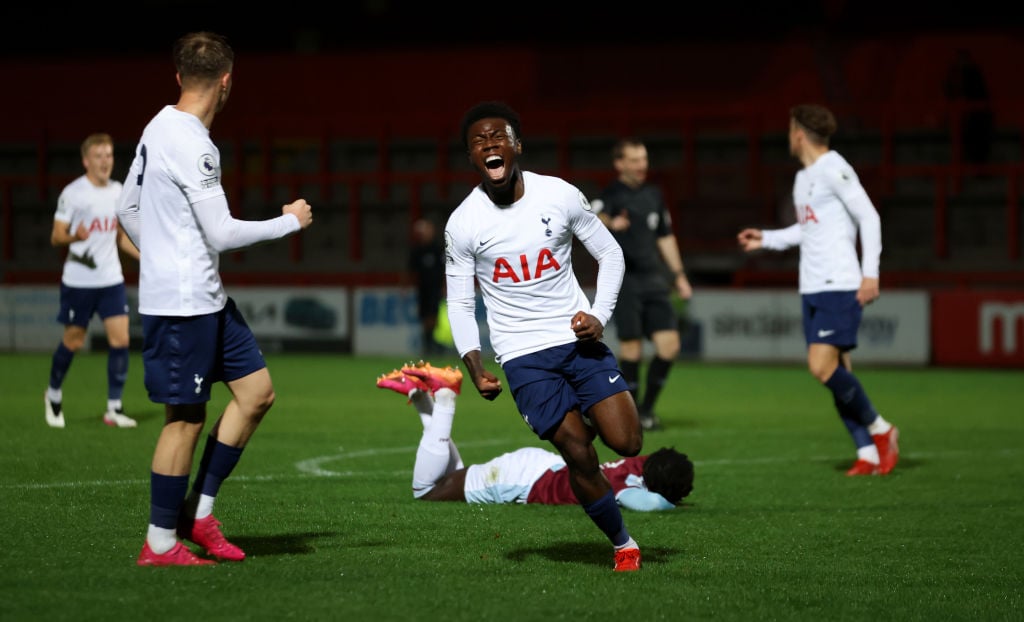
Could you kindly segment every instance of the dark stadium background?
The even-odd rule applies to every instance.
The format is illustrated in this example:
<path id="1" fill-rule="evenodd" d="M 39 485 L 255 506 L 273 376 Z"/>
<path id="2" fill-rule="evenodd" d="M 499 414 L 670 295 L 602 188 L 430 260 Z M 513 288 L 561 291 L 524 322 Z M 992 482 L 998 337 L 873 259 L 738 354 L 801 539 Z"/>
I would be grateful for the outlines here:
<path id="1" fill-rule="evenodd" d="M 319 226 L 289 243 L 231 255 L 222 266 L 230 284 L 376 286 L 398 284 L 411 223 L 422 215 L 441 222 L 473 178 L 456 135 L 460 112 L 481 99 L 505 99 L 523 114 L 527 166 L 571 179 L 591 196 L 609 179 L 608 148 L 614 136 L 632 132 L 649 139 L 653 180 L 663 185 L 694 287 L 795 287 L 796 253 L 747 257 L 736 250 L 734 235 L 742 226 L 788 224 L 794 163 L 786 151 L 786 111 L 795 103 L 812 100 L 831 106 L 841 121 L 834 147 L 854 162 L 863 183 L 884 216 L 885 287 L 929 291 L 936 322 L 985 306 L 1015 303 L 1024 287 L 1024 104 L 1018 59 L 1024 58 L 1024 22 L 994 2 L 857 1 L 721 3 L 417 2 L 368 0 L 330 4 L 157 2 L 72 4 L 6 3 L 0 22 L 0 273 L 0 284 L 54 284 L 61 260 L 48 244 L 56 193 L 81 170 L 77 148 L 84 134 L 101 128 L 115 136 L 115 177 L 123 176 L 138 133 L 155 111 L 178 97 L 169 53 L 176 37 L 203 28 L 225 34 L 238 54 L 231 105 L 217 121 L 214 137 L 224 156 L 226 189 L 243 218 L 266 218 L 287 198 L 305 194 L 317 205 Z M 997 354 L 978 351 L 977 332 L 935 325 L 932 331 L 936 363 L 1024 364 L 1024 346 Z M 949 97 L 944 88 L 957 54 L 970 51 L 988 82 L 989 97 L 979 103 Z M 990 159 L 979 163 L 965 156 L 965 113 L 981 109 L 994 118 Z M 581 280 L 592 281 L 592 265 L 581 265 Z M 964 342 L 941 344 L 952 334 L 964 335 Z"/>
<path id="2" fill-rule="evenodd" d="M 1003 2 L 888 2 L 881 0 L 844 0 L 728 3 L 716 2 L 642 2 L 638 3 L 566 2 L 403 2 L 395 0 L 361 0 L 354 2 L 320 3 L 143 2 L 125 3 L 6 3 L 0 23 L 0 54 L 7 58 L 165 52 L 175 37 L 189 30 L 208 29 L 226 34 L 239 52 L 319 52 L 436 47 L 464 44 L 534 43 L 556 45 L 590 44 L 625 45 L 633 43 L 777 38 L 797 34 L 863 37 L 902 33 L 1021 29 L 1021 22 Z"/>

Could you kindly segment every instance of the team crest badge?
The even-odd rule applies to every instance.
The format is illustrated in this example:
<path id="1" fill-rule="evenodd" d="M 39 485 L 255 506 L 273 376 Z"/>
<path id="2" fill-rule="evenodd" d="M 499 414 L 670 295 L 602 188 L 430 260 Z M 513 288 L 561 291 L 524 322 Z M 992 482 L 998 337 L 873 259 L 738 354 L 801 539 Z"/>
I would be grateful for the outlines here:
<path id="1" fill-rule="evenodd" d="M 210 154 L 203 154 L 199 159 L 198 164 L 198 168 L 201 174 L 207 177 L 211 177 L 217 175 L 218 169 L 216 159 Z"/>
<path id="2" fill-rule="evenodd" d="M 204 178 L 200 184 L 203 189 L 207 189 L 215 187 L 220 183 L 219 178 L 219 169 L 217 161 L 211 154 L 202 154 L 199 159 L 197 165 L 200 172 Z"/>
<path id="3" fill-rule="evenodd" d="M 451 235 L 448 231 L 445 231 L 444 236 L 445 255 L 447 264 L 454 264 L 452 249 L 453 249 L 454 241 Z"/>
<path id="4" fill-rule="evenodd" d="M 579 199 L 581 206 L 585 211 L 589 212 L 593 211 L 590 202 L 582 192 L 579 192 Z"/>

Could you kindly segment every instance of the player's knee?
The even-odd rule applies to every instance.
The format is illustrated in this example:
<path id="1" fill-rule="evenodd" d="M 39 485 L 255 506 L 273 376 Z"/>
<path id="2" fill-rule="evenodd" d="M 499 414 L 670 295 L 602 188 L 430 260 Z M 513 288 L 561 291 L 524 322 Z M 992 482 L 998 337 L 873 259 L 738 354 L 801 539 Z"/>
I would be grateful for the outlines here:
<path id="1" fill-rule="evenodd" d="M 630 435 L 612 447 L 615 452 L 621 456 L 626 457 L 631 457 L 639 455 L 642 450 L 643 444 L 642 432 L 638 432 Z"/>
<path id="2" fill-rule="evenodd" d="M 823 364 L 818 361 L 808 361 L 808 372 L 823 384 L 828 380 L 835 368 L 834 365 Z"/>
<path id="3" fill-rule="evenodd" d="M 601 437 L 605 445 L 619 455 L 625 457 L 630 457 L 638 455 L 642 451 L 643 443 L 643 433 L 637 417 L 635 425 L 627 425 L 619 426 L 612 430 L 606 430 Z"/>
<path id="4" fill-rule="evenodd" d="M 76 352 L 84 346 L 85 340 L 85 336 L 83 335 L 73 334 L 75 335 L 65 335 L 62 340 L 64 347 L 72 352 Z"/>
<path id="5" fill-rule="evenodd" d="M 658 357 L 664 360 L 674 360 L 677 356 L 680 350 L 681 344 L 678 330 L 674 329 L 668 330 L 659 330 L 652 335 L 652 340 L 655 346 L 656 353 Z"/>
<path id="6" fill-rule="evenodd" d="M 630 339 L 628 340 L 621 340 L 620 345 L 619 358 L 625 361 L 639 361 L 642 355 L 642 341 L 638 339 Z"/>
<path id="7" fill-rule="evenodd" d="M 657 353 L 659 358 L 668 361 L 674 361 L 677 357 L 680 350 L 680 346 L 678 342 L 661 348 L 659 348 Z"/>
<path id="8" fill-rule="evenodd" d="M 262 418 L 270 409 L 273 405 L 276 398 L 276 394 L 272 388 L 268 389 L 259 393 L 251 398 L 246 410 L 256 417 Z"/>
<path id="9" fill-rule="evenodd" d="M 264 412 L 270 409 L 273 405 L 276 399 L 276 394 L 273 389 L 271 389 L 265 393 L 260 403 L 260 406 Z"/>
<path id="10" fill-rule="evenodd" d="M 110 348 L 117 348 L 117 349 L 130 347 L 130 339 L 127 333 L 122 334 L 120 333 L 108 333 L 107 340 Z"/>

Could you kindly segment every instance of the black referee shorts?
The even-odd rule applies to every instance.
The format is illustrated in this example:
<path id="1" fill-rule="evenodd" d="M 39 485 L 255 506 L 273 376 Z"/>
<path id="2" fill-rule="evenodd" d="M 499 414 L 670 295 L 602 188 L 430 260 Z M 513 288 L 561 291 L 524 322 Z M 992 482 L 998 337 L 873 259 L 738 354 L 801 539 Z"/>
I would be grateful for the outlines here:
<path id="1" fill-rule="evenodd" d="M 626 275 L 623 280 L 613 317 L 616 325 L 617 335 L 620 340 L 631 340 L 649 338 L 655 332 L 663 330 L 678 330 L 678 320 L 670 299 L 670 292 L 662 275 L 655 275 L 638 277 Z"/>

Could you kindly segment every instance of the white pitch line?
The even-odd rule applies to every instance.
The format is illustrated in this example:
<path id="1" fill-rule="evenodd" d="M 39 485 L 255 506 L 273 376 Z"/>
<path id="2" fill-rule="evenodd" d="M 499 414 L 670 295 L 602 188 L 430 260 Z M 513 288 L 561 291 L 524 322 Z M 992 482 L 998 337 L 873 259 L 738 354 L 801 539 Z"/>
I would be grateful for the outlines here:
<path id="1" fill-rule="evenodd" d="M 295 467 L 301 472 L 312 475 L 332 477 L 357 475 L 351 471 L 339 472 L 321 468 L 324 463 L 367 456 L 401 453 L 415 454 L 417 447 L 404 447 L 403 448 L 371 449 L 345 453 L 341 447 L 342 453 L 336 455 L 316 457 L 298 462 Z M 512 441 L 505 439 L 494 439 L 467 443 L 459 443 L 463 447 L 475 447 L 508 444 Z"/>
<path id="2" fill-rule="evenodd" d="M 323 463 L 348 459 L 402 453 L 414 456 L 417 446 L 371 449 L 345 452 L 343 448 L 339 448 L 340 453 L 307 459 L 296 463 L 295 468 L 303 475 L 319 477 L 346 477 L 365 475 L 368 471 L 333 471 L 320 467 Z M 33 490 L 98 487 L 122 485 L 146 485 L 151 481 L 147 478 L 128 480 L 97 480 L 66 482 L 38 483 L 18 483 L 0 484 L 0 490 Z M 232 475 L 231 481 L 254 482 L 259 481 L 273 481 L 294 478 L 294 474 L 283 474 L 279 475 Z M 514 441 L 510 439 L 493 439 L 481 441 L 459 443 L 459 447 L 479 447 L 499 445 L 511 445 Z M 410 469 L 391 473 L 395 475 L 412 474 Z"/>
<path id="3" fill-rule="evenodd" d="M 404 453 L 414 454 L 417 446 L 371 449 L 347 452 L 340 448 L 341 453 L 307 459 L 294 464 L 302 476 L 321 477 L 350 477 L 383 472 L 379 471 L 335 471 L 323 468 L 323 463 L 371 456 Z M 95 480 L 71 482 L 0 484 L 0 490 L 41 490 L 48 489 L 100 487 L 122 485 L 145 485 L 149 483 L 149 478 L 129 480 Z M 843 456 L 776 457 L 733 459 L 695 460 L 695 466 L 724 466 L 803 462 L 812 461 L 819 462 L 843 460 Z M 914 460 L 919 459 L 935 459 L 977 455 L 973 450 L 949 450 L 938 452 L 918 452 L 901 454 L 901 458 Z M 284 480 L 295 478 L 295 474 L 280 474 L 276 475 L 232 476 L 231 481 L 255 482 Z M 509 439 L 495 439 L 491 440 L 461 443 L 461 447 L 480 447 L 511 444 Z M 1015 457 L 1023 453 L 1021 448 L 1006 448 L 988 452 L 987 456 Z M 396 476 L 409 475 L 409 469 L 389 473 Z"/>

